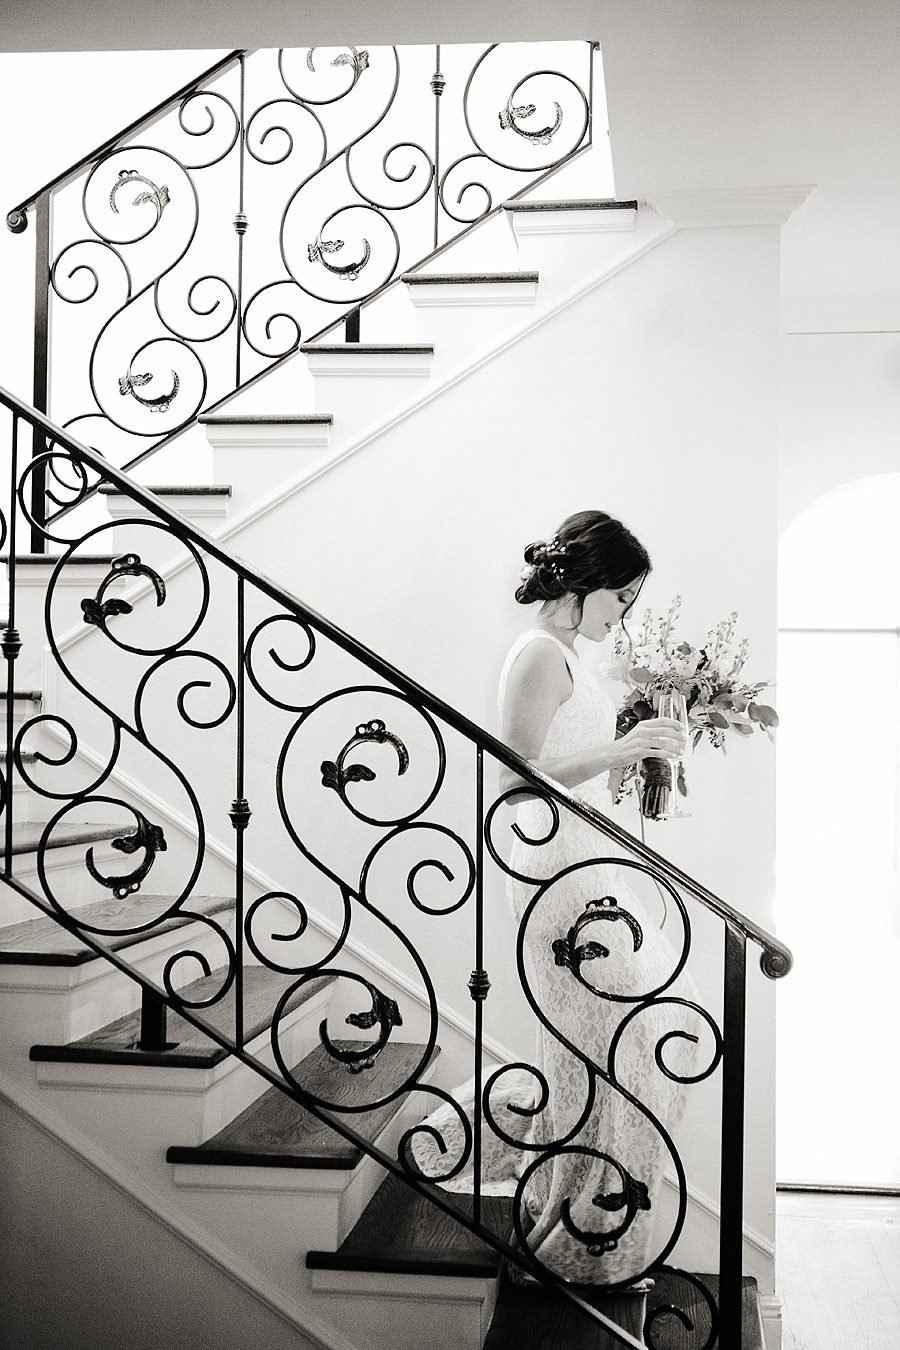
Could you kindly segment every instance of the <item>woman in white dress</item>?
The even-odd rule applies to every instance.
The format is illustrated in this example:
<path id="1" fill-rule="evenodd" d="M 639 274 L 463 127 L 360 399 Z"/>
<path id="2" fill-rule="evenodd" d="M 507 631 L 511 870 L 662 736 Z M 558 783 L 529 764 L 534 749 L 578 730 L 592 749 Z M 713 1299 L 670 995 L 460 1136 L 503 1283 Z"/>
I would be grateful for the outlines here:
<path id="1" fill-rule="evenodd" d="M 669 941 L 660 929 L 659 893 L 644 874 L 616 860 L 606 835 L 565 807 L 518 793 L 507 893 L 516 922 L 525 989 L 539 1021 L 535 1067 L 512 1066 L 488 1078 L 480 1185 L 484 1194 L 517 1194 L 520 1237 L 535 1260 L 575 1285 L 626 1285 L 646 1274 L 670 1234 L 657 1232 L 655 1206 L 664 1170 L 674 1162 L 666 1134 L 680 1116 L 695 1040 L 685 1022 L 685 1008 L 671 996 L 687 944 Z M 528 545 L 517 601 L 541 604 L 533 624 L 511 647 L 500 676 L 501 739 L 536 769 L 603 813 L 610 809 L 609 773 L 649 756 L 680 758 L 686 749 L 684 731 L 676 721 L 652 717 L 616 739 L 616 705 L 578 657 L 575 638 L 601 643 L 631 609 L 650 567 L 647 551 L 620 522 L 597 510 L 569 516 L 551 539 Z M 428 1130 L 412 1140 L 413 1157 L 426 1176 L 447 1175 L 448 1159 L 463 1154 L 463 1132 L 458 1115 L 447 1106 L 425 1122 L 442 1137 L 445 1151 L 438 1151 Z M 447 1190 L 473 1191 L 472 1161 L 445 1186 Z M 509 793 L 525 781 L 503 767 L 500 788 Z M 470 1092 L 458 1100 L 468 1116 L 476 1109 Z M 677 993 L 690 999 L 690 985 L 681 974 Z M 672 910 L 685 919 L 677 899 Z"/>

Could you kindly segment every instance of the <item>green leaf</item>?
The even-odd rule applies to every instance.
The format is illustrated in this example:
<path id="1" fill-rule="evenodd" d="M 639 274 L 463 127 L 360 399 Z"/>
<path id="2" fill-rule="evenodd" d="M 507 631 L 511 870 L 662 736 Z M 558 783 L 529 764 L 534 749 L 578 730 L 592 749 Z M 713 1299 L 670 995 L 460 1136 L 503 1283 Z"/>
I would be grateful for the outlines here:
<path id="1" fill-rule="evenodd" d="M 652 673 L 649 669 L 642 667 L 635 667 L 629 673 L 630 678 L 636 683 L 645 684 L 649 682 L 652 678 Z"/>
<path id="2" fill-rule="evenodd" d="M 774 709 L 767 705 L 758 704 L 757 707 L 759 721 L 766 727 L 777 727 L 779 724 L 779 719 L 777 714 Z"/>
<path id="3" fill-rule="evenodd" d="M 708 714 L 708 718 L 710 725 L 727 730 L 731 724 L 725 716 L 716 710 L 711 708 Z"/>

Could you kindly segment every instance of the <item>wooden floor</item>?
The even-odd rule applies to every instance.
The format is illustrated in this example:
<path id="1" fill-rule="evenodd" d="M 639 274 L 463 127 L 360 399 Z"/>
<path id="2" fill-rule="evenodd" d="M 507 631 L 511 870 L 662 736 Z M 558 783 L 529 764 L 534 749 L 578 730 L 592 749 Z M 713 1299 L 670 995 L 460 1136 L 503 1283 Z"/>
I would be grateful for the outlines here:
<path id="1" fill-rule="evenodd" d="M 777 1200 L 777 1292 L 783 1301 L 783 1350 L 897 1350 L 900 1345 L 900 1196 L 851 1196 L 779 1192 Z"/>

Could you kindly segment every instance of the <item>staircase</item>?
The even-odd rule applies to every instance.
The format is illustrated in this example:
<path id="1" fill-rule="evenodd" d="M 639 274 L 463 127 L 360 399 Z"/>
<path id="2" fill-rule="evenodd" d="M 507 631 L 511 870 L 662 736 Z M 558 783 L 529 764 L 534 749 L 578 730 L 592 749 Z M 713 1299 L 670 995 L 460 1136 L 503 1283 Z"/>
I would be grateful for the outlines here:
<path id="1" fill-rule="evenodd" d="M 10 609 L 2 649 L 7 662 L 3 917 L 0 926 L 0 1097 L 12 1112 L 12 1147 L 35 1121 L 63 1153 L 84 1160 L 136 1211 L 152 1214 L 160 1244 L 197 1253 L 288 1346 L 354 1350 L 475 1350 L 708 1346 L 762 1350 L 757 1282 L 742 1274 L 740 1124 L 723 1145 L 719 1244 L 691 1243 L 685 1179 L 672 1182 L 683 1201 L 648 1292 L 512 1284 L 505 1266 L 517 1260 L 511 1197 L 460 1197 L 417 1179 L 407 1166 L 404 1139 L 473 1069 L 481 1079 L 516 1056 L 484 1030 L 484 949 L 487 852 L 496 862 L 496 802 L 482 771 L 493 760 L 528 768 L 468 719 L 296 598 L 304 581 L 285 544 L 276 580 L 270 580 L 272 540 L 290 541 L 300 498 L 507 352 L 672 239 L 674 228 L 650 209 L 590 195 L 590 155 L 582 155 L 370 298 L 342 343 L 328 331 L 220 400 L 184 436 L 141 464 L 142 486 L 7 393 L 13 480 L 31 501 L 26 449 L 48 443 L 67 469 L 45 519 L 7 505 Z M 767 976 L 786 974 L 790 955 L 764 931 L 631 836 L 538 776 L 535 790 L 593 823 L 605 850 L 622 852 L 725 935 L 721 959 L 728 995 L 706 1077 L 721 1066 L 726 1106 L 743 1114 L 745 943 L 759 944 Z M 32 1350 L 60 1318 L 38 1307 L 20 1315 L 9 1350 Z M 208 1313 L 180 1311 L 183 1344 L 207 1345 Z M 159 1329 L 131 1321 L 129 1350 L 159 1346 Z M 412 905 L 398 913 L 381 869 L 388 864 Z M 677 1243 L 694 1263 L 686 1272 L 668 1260 Z M 472 966 L 470 1018 L 457 997 Z M 232 1331 L 218 1323 L 213 1344 L 230 1348 Z M 27 531 L 50 552 L 20 552 Z M 70 1214 L 70 1241 L 79 1242 L 80 1215 Z"/>

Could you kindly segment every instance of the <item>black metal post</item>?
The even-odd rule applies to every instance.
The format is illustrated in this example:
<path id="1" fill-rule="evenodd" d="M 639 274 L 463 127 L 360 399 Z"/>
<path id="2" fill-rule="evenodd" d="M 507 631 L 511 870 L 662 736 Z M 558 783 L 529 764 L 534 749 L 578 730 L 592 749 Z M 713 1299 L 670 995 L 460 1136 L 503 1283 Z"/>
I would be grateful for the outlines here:
<path id="1" fill-rule="evenodd" d="M 435 98 L 434 162 L 434 208 L 433 241 L 434 247 L 438 248 L 439 238 L 440 173 L 440 115 L 441 97 L 446 86 L 446 81 L 440 69 L 440 44 L 436 44 L 435 71 L 431 80 L 431 88 Z"/>
<path id="2" fill-rule="evenodd" d="M 239 104 L 239 135 L 238 142 L 239 164 L 239 181 L 238 208 L 234 222 L 238 245 L 235 324 L 236 322 L 235 353 L 235 385 L 238 389 L 241 384 L 241 349 L 243 313 L 243 260 L 244 236 L 248 227 L 248 219 L 244 209 L 245 165 L 246 132 L 245 127 L 245 58 L 242 53 L 239 60 L 240 85 Z"/>
<path id="3" fill-rule="evenodd" d="M 243 986 L 244 913 L 244 832 L 252 815 L 244 793 L 245 756 L 245 613 L 244 578 L 237 577 L 237 609 L 236 716 L 236 792 L 229 815 L 235 832 L 236 859 L 235 882 L 235 1042 L 240 1048 L 244 1043 Z"/>
<path id="4" fill-rule="evenodd" d="M 743 1195 L 745 1106 L 746 937 L 726 923 L 724 947 L 724 977 L 722 1115 L 720 1230 L 719 1346 L 724 1350 L 737 1350 L 741 1346 L 742 1292 Z"/>
<path id="5" fill-rule="evenodd" d="M 137 1045 L 141 1051 L 160 1052 L 169 1048 L 167 1040 L 167 1004 L 162 995 L 144 986 L 142 992 L 140 1026 L 140 1033 Z"/>
<path id="6" fill-rule="evenodd" d="M 50 296 L 51 198 L 49 192 L 44 192 L 35 202 L 35 271 L 34 316 L 33 403 L 38 410 L 46 414 L 48 410 L 49 351 L 50 333 Z M 42 529 L 47 517 L 46 484 L 46 468 L 42 464 L 32 474 L 30 511 L 33 523 L 31 533 L 31 552 L 42 553 L 46 548 L 46 540 Z M 37 428 L 33 428 L 32 457 L 36 458 L 46 450 L 46 440 Z"/>
<path id="7" fill-rule="evenodd" d="M 484 822 L 483 787 L 483 750 L 479 745 L 476 749 L 476 830 L 475 853 L 475 968 L 472 972 L 468 985 L 474 1004 L 474 1026 L 475 1038 L 473 1136 L 473 1223 L 481 1224 L 481 1186 L 483 1047 L 483 1005 L 490 988 L 490 982 L 484 967 L 483 930 L 483 844 Z"/>
<path id="8" fill-rule="evenodd" d="M 345 321 L 345 341 L 348 343 L 360 343 L 361 315 L 361 308 L 357 307 L 349 312 L 346 316 Z"/>
<path id="9" fill-rule="evenodd" d="M 12 420 L 10 452 L 10 488 L 8 528 L 8 614 L 2 641 L 2 652 L 7 666 L 6 695 L 6 741 L 4 795 L 5 822 L 4 841 L 4 864 L 6 876 L 12 873 L 13 798 L 14 767 L 13 763 L 15 663 L 22 643 L 16 627 L 16 545 L 18 502 L 17 493 L 19 416 L 13 413 Z"/>

